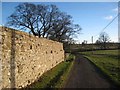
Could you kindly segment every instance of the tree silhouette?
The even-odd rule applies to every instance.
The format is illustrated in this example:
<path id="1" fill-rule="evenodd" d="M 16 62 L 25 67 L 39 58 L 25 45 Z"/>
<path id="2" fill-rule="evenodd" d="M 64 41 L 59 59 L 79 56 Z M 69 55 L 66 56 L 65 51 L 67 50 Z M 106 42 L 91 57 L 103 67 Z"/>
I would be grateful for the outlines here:
<path id="1" fill-rule="evenodd" d="M 31 31 L 33 35 L 41 37 L 48 38 L 54 40 L 59 41 L 61 42 L 66 40 L 66 41 L 70 38 L 78 33 L 81 29 L 81 27 L 77 24 L 73 24 L 72 19 L 72 17 L 66 13 L 62 12 L 58 9 L 56 5 L 45 5 L 41 4 L 37 5 L 30 3 L 21 3 L 23 4 L 19 4 L 15 9 L 15 12 L 8 17 L 8 20 L 7 25 L 12 26 L 25 30 L 30 30 L 30 33 Z"/>
<path id="2" fill-rule="evenodd" d="M 97 41 L 96 40 L 96 44 L 100 45 L 101 49 L 106 49 L 106 45 L 110 40 L 110 39 L 109 35 L 105 32 L 101 32 Z"/>

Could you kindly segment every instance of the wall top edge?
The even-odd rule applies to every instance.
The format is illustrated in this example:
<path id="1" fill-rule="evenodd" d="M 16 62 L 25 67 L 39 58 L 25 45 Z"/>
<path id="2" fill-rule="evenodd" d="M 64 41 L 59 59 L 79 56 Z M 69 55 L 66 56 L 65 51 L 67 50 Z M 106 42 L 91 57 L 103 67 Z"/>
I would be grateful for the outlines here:
<path id="1" fill-rule="evenodd" d="M 0 31 L 4 32 L 5 29 L 10 29 L 6 31 L 13 30 L 17 33 L 15 34 L 20 34 L 34 38 L 39 39 L 41 39 L 48 40 L 48 41 L 57 43 L 61 44 L 63 43 L 59 42 L 48 39 L 40 37 L 40 38 L 35 36 L 31 34 L 27 34 L 29 33 L 23 31 L 17 30 L 16 29 L 3 26 L 0 26 Z M 1 28 L 2 28 L 2 29 L 1 30 Z"/>

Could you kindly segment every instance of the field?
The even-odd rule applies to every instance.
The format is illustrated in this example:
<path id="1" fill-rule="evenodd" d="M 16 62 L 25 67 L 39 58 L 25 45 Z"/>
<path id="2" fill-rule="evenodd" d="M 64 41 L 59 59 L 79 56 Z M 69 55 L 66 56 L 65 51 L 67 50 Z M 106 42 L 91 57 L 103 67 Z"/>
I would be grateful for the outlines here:
<path id="1" fill-rule="evenodd" d="M 118 56 L 118 50 L 99 50 L 97 51 L 90 51 L 86 52 L 82 52 L 80 53 L 86 56 L 84 57 L 86 57 L 96 65 L 103 73 L 107 75 L 109 79 L 113 81 L 115 84 L 120 85 L 120 73 L 119 75 L 120 69 L 120 64 L 119 66 L 120 62 L 119 64 L 120 60 L 118 58 L 119 54 Z"/>

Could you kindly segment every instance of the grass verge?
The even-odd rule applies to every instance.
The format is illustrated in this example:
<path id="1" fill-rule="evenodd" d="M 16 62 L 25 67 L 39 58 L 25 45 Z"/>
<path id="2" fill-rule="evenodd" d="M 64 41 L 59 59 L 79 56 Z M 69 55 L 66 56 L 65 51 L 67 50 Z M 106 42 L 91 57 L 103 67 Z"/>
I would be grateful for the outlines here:
<path id="1" fill-rule="evenodd" d="M 66 62 L 70 63 L 69 64 L 65 71 L 64 71 L 63 75 L 61 75 L 59 80 L 58 81 L 55 86 L 55 88 L 63 88 L 63 87 L 66 82 L 70 72 L 74 63 L 73 61 L 75 58 L 76 57 L 72 54 L 70 54 L 68 58 L 67 57 Z"/>
<path id="2" fill-rule="evenodd" d="M 59 64 L 52 69 L 42 75 L 39 80 L 32 85 L 31 84 L 30 88 L 62 88 L 65 82 L 70 71 L 72 67 L 74 58 L 75 56 L 71 54 L 70 55 L 66 60 L 67 61 L 64 61 Z"/>
<path id="3" fill-rule="evenodd" d="M 97 51 L 89 52 L 91 51 L 87 52 L 83 52 L 81 53 L 85 55 L 85 57 L 86 57 L 92 62 L 96 65 L 94 66 L 97 66 L 103 73 L 103 74 L 107 76 L 109 80 L 111 80 L 115 85 L 120 86 L 120 77 L 119 79 L 120 76 L 118 72 L 120 71 L 120 67 L 118 61 L 119 63 L 118 54 L 118 50 L 100 50 L 102 51 Z"/>

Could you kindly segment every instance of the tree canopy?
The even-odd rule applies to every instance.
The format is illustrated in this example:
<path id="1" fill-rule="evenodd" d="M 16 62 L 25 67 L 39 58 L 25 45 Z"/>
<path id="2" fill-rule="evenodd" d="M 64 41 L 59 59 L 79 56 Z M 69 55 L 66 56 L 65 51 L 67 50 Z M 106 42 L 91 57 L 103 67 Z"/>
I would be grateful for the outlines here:
<path id="1" fill-rule="evenodd" d="M 103 33 L 100 33 L 98 41 L 101 43 L 106 43 L 110 41 L 110 37 L 109 36 L 106 32 L 101 32 Z"/>
<path id="2" fill-rule="evenodd" d="M 101 49 L 106 49 L 106 44 L 109 43 L 110 39 L 109 35 L 105 32 L 101 32 L 97 41 L 96 40 L 96 44 L 100 45 Z"/>
<path id="3" fill-rule="evenodd" d="M 25 29 L 30 30 L 31 33 L 36 36 L 47 38 L 61 42 L 66 41 L 72 40 L 70 39 L 77 34 L 78 34 L 81 29 L 80 25 L 78 24 L 74 24 L 72 18 L 72 16 L 67 14 L 67 13 L 60 11 L 58 7 L 55 5 L 49 5 L 37 4 L 27 3 L 23 3 L 21 4 L 20 4 L 16 7 L 14 12 L 8 17 L 8 20 L 7 25 L 16 27 L 20 29 L 27 30 Z"/>

